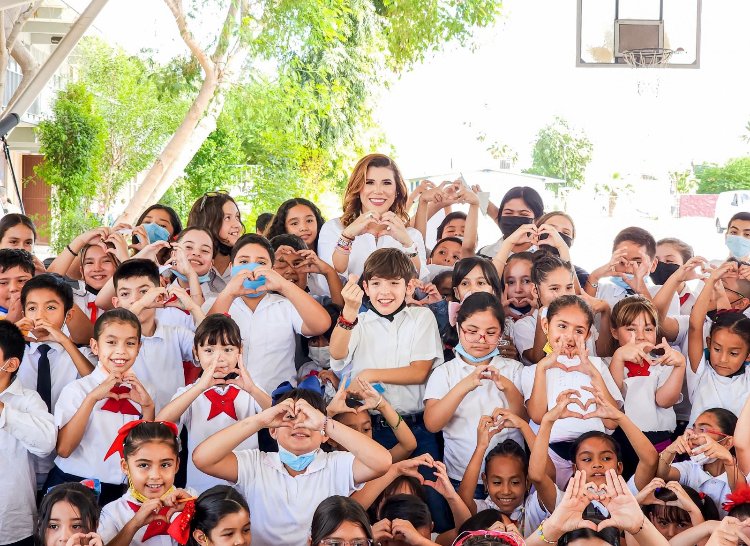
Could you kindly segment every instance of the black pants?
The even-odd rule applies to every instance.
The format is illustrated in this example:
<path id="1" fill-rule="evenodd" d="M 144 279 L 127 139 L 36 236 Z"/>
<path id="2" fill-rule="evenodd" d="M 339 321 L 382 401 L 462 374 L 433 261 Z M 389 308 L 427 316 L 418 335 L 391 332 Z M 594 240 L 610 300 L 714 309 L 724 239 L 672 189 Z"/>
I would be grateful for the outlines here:
<path id="1" fill-rule="evenodd" d="M 65 473 L 55 465 L 48 475 L 47 479 L 43 487 L 45 493 L 50 488 L 63 483 L 72 482 L 80 482 L 86 478 Z M 99 506 L 103 506 L 118 499 L 123 495 L 126 489 L 126 485 L 122 484 L 113 484 L 101 482 L 101 493 L 98 499 Z"/>

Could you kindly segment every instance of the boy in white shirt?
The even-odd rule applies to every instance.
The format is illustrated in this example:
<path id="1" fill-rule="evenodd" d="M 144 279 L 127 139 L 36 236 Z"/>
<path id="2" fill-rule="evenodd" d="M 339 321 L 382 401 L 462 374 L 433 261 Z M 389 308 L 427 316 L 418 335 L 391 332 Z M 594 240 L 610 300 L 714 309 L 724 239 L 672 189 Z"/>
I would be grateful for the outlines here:
<path id="1" fill-rule="evenodd" d="M 237 241 L 230 254 L 232 262 L 232 278 L 210 307 L 208 314 L 228 313 L 240 328 L 243 335 L 243 353 L 244 363 L 254 381 L 266 392 L 271 392 L 286 380 L 296 385 L 295 350 L 295 335 L 300 334 L 309 337 L 323 334 L 330 326 L 330 315 L 313 297 L 272 269 L 275 259 L 275 254 L 268 240 L 258 234 L 245 234 Z"/>
<path id="2" fill-rule="evenodd" d="M 326 416 L 322 396 L 311 391 L 293 389 L 283 395 L 275 405 L 259 414 L 248 417 L 208 438 L 193 451 L 193 461 L 198 469 L 213 476 L 232 482 L 248 501 L 250 510 L 253 546 L 306 545 L 314 511 L 321 501 L 333 495 L 349 496 L 365 482 L 384 475 L 392 463 L 390 453 L 368 437 Z M 279 453 L 267 453 L 254 449 L 234 451 L 241 442 L 262 428 L 269 428 L 279 445 Z M 320 447 L 329 437 L 348 451 L 323 452 Z"/>
<path id="3" fill-rule="evenodd" d="M 33 536 L 36 512 L 36 481 L 32 456 L 44 457 L 55 449 L 56 431 L 52 417 L 38 394 L 33 390 L 24 388 L 15 377 L 23 358 L 24 338 L 19 328 L 7 321 L 0 321 L 0 447 L 0 468 L 4 469 L 0 477 L 0 514 L 0 545 L 15 544 L 26 546 L 34 546 Z"/>
<path id="4" fill-rule="evenodd" d="M 95 368 L 62 330 L 70 317 L 73 304 L 72 289 L 60 275 L 47 273 L 36 276 L 27 282 L 21 290 L 21 301 L 24 317 L 16 325 L 23 331 L 28 332 L 28 337 L 33 340 L 25 349 L 22 365 L 19 370 L 19 379 L 24 388 L 37 391 L 50 413 L 54 413 L 55 405 L 63 388 L 77 379 L 89 375 Z M 53 457 L 35 461 L 37 476 L 37 482 L 40 488 L 53 465 Z"/>
<path id="5" fill-rule="evenodd" d="M 156 319 L 156 310 L 164 307 L 169 297 L 168 291 L 160 286 L 158 266 L 149 259 L 130 259 L 119 266 L 113 277 L 116 294 L 112 301 L 115 307 L 128 309 L 136 315 L 141 324 L 142 333 L 141 346 L 133 370 L 143 382 L 153 388 L 151 394 L 158 412 L 170 401 L 178 389 L 186 386 L 183 362 L 187 361 L 192 362 L 193 331 L 180 327 L 163 325 Z M 196 304 L 181 289 L 182 303 L 192 311 L 202 313 Z"/>

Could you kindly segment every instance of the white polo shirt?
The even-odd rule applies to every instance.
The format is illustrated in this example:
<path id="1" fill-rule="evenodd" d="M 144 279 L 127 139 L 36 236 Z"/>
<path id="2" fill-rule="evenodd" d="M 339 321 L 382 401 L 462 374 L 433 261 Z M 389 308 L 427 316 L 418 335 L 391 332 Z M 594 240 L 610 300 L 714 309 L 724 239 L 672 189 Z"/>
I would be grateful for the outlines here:
<path id="1" fill-rule="evenodd" d="M 254 381 L 260 388 L 269 393 L 285 380 L 295 384 L 296 371 L 295 362 L 295 335 L 302 334 L 303 320 L 291 302 L 281 295 L 274 293 L 267 293 L 261 300 L 254 312 L 247 306 L 242 298 L 236 298 L 228 310 L 229 314 L 239 327 L 243 342 L 243 357 L 244 363 Z"/>
<path id="2" fill-rule="evenodd" d="M 443 347 L 435 318 L 430 309 L 413 306 L 408 306 L 393 317 L 393 322 L 369 310 L 358 315 L 358 323 L 352 330 L 346 358 L 339 360 L 331 359 L 331 369 L 341 376 L 350 372 L 353 380 L 364 369 L 390 369 L 409 366 L 411 362 L 424 360 L 431 361 L 434 368 L 443 362 Z M 424 385 L 397 385 L 382 383 L 385 390 L 383 394 L 396 411 L 403 414 L 411 414 L 423 411 Z"/>
<path id="3" fill-rule="evenodd" d="M 552 511 L 560 504 L 564 496 L 564 492 L 557 488 L 556 504 L 548 509 L 544 507 L 538 497 L 537 491 L 535 490 L 528 494 L 523 505 L 516 508 L 513 513 L 508 516 L 518 527 L 523 536 L 530 536 L 544 519 L 550 516 Z M 475 499 L 477 512 L 488 509 L 500 510 L 489 496 L 484 499 Z"/>
<path id="4" fill-rule="evenodd" d="M 461 481 L 476 446 L 477 428 L 480 418 L 485 415 L 491 415 L 496 408 L 510 408 L 505 393 L 499 390 L 492 380 L 482 380 L 479 386 L 464 397 L 451 418 L 442 430 L 445 442 L 445 451 L 444 460 L 449 478 Z M 444 398 L 459 382 L 475 371 L 475 365 L 467 363 L 458 356 L 434 369 L 425 388 L 424 400 Z M 517 361 L 497 356 L 489 363 L 521 390 L 521 372 L 523 365 Z M 491 439 L 487 452 L 506 439 L 511 439 L 524 446 L 523 435 L 516 429 L 505 429 Z"/>
<path id="5" fill-rule="evenodd" d="M 692 488 L 707 495 L 713 500 L 717 507 L 722 518 L 728 514 L 722 507 L 722 504 L 726 501 L 726 497 L 731 491 L 726 472 L 720 475 L 715 477 L 710 474 L 700 465 L 688 460 L 689 461 L 675 462 L 670 465 L 680 473 L 679 483 Z"/>
<path id="6" fill-rule="evenodd" d="M 52 415 L 48 412 L 45 404 L 34 390 L 24 388 L 17 377 L 4 391 L 0 392 L 0 400 L 4 405 L 0 415 L 0 466 L 3 470 L 0 474 L 0 544 L 9 544 L 28 538 L 33 534 L 36 514 L 36 480 L 33 462 L 33 456 L 44 457 L 53 451 L 56 444 L 57 434 Z"/>
<path id="7" fill-rule="evenodd" d="M 267 453 L 252 449 L 235 452 L 238 464 L 238 480 L 235 486 L 247 501 L 250 510 L 253 546 L 305 545 L 309 537 L 313 514 L 320 502 L 333 495 L 349 496 L 363 486 L 354 482 L 353 471 L 354 456 L 348 452 L 336 452 L 328 453 L 318 450 L 314 459 L 303 474 L 292 477 L 280 461 L 278 453 Z"/>
<path id="8" fill-rule="evenodd" d="M 194 333 L 188 329 L 172 326 L 163 325 L 157 319 L 156 330 L 151 337 L 141 336 L 142 345 L 134 364 L 132 370 L 141 382 L 152 387 L 149 393 L 154 401 L 156 414 L 172 399 L 176 391 L 185 386 L 185 381 L 183 361 L 193 361 L 192 353 Z"/>
<path id="9" fill-rule="evenodd" d="M 701 413 L 708 409 L 715 408 L 723 408 L 731 411 L 738 416 L 750 394 L 750 365 L 744 365 L 744 373 L 731 377 L 720 376 L 703 357 L 695 373 L 689 364 L 686 371 L 688 391 L 692 405 L 689 424 L 693 424 Z"/>
<path id="10" fill-rule="evenodd" d="M 557 368 L 553 368 L 546 371 L 546 379 L 548 410 L 556 405 L 557 396 L 564 390 L 573 389 L 580 391 L 580 399 L 584 404 L 594 396 L 588 391 L 581 389 L 581 386 L 591 386 L 591 377 L 579 371 L 567 372 Z M 551 432 L 550 442 L 572 441 L 585 432 L 596 430 L 602 432 L 607 432 L 601 418 L 582 419 L 570 417 L 556 420 Z M 600 373 L 610 394 L 621 408 L 624 401 L 621 393 L 613 379 L 606 364 L 598 357 L 589 357 L 590 361 Z M 533 388 L 536 364 L 525 368 L 529 371 L 522 374 L 523 391 L 527 403 L 530 398 Z M 584 410 L 575 404 L 571 404 L 568 409 L 585 415 L 595 410 L 595 404 Z"/>
<path id="11" fill-rule="evenodd" d="M 385 231 L 376 238 L 372 233 L 364 233 L 357 236 L 353 241 L 347 269 L 343 274 L 346 278 L 351 273 L 359 277 L 363 272 L 365 260 L 376 250 L 383 248 L 393 248 L 404 249 L 405 247 Z M 338 241 L 344 228 L 339 218 L 335 218 L 326 222 L 321 229 L 318 242 L 318 256 L 333 267 L 333 255 Z M 429 272 L 427 268 L 425 244 L 421 233 L 415 228 L 407 227 L 406 229 L 417 249 L 420 265 L 418 273 L 420 279 L 427 278 Z"/>
<path id="12" fill-rule="evenodd" d="M 600 279 L 595 297 L 607 302 L 611 309 L 618 302 L 628 296 L 627 291 L 619 286 L 611 282 L 608 277 Z M 669 316 L 675 316 L 680 314 L 680 305 L 678 296 L 674 293 L 667 314 Z M 648 276 L 644 281 L 652 297 L 656 295 L 661 288 L 661 285 L 655 285 Z"/>
<path id="13" fill-rule="evenodd" d="M 129 521 L 133 519 L 137 511 L 133 507 L 140 507 L 141 503 L 136 501 L 129 490 L 122 497 L 104 506 L 101 511 L 97 532 L 101 537 L 104 544 L 111 542 Z M 169 524 L 165 522 L 156 522 L 137 529 L 129 546 L 178 546 L 177 542 L 168 534 L 163 534 L 151 536 L 144 541 L 144 536 L 151 525 L 152 530 L 167 530 Z M 173 514 L 171 522 L 180 514 Z"/>
<path id="14" fill-rule="evenodd" d="M 117 413 L 101 409 L 108 399 L 97 401 L 89 417 L 84 433 L 79 444 L 67 459 L 57 455 L 55 465 L 63 472 L 85 478 L 96 478 L 103 482 L 111 484 L 120 484 L 124 482 L 124 476 L 121 470 L 119 455 L 115 453 L 104 462 L 104 457 L 115 439 L 118 431 L 124 424 L 140 418 L 140 416 Z M 70 421 L 79 409 L 88 393 L 105 381 L 109 375 L 102 366 L 97 366 L 91 374 L 68 385 L 63 389 L 55 409 L 55 424 L 60 430 Z M 131 400 L 132 405 L 140 411 L 140 406 Z M 148 384 L 143 383 L 146 390 L 150 392 Z"/>
<path id="15" fill-rule="evenodd" d="M 668 379 L 675 368 L 668 366 L 655 365 L 647 367 L 650 375 L 629 377 L 627 368 L 625 368 L 624 391 L 624 412 L 643 432 L 651 432 L 674 431 L 676 427 L 676 415 L 673 407 L 665 408 L 659 407 L 656 403 L 656 392 Z"/>
<path id="16" fill-rule="evenodd" d="M 166 326 L 183 328 L 188 330 L 194 332 L 196 328 L 192 315 L 178 308 L 172 307 L 164 307 L 166 308 L 156 309 L 156 317 L 157 323 Z"/>
<path id="17" fill-rule="evenodd" d="M 226 413 L 222 412 L 208 420 L 213 405 L 206 395 L 207 391 L 214 391 L 220 395 L 224 395 L 230 391 L 238 391 L 233 403 L 234 410 L 238 421 L 257 414 L 262 411 L 255 399 L 246 391 L 232 385 L 218 385 L 208 389 L 196 399 L 180 417 L 178 424 L 179 428 L 186 427 L 188 431 L 187 485 L 200 493 L 216 485 L 229 485 L 229 482 L 215 478 L 198 470 L 195 466 L 192 459 L 192 452 L 196 446 L 215 433 L 238 422 Z M 258 449 L 257 433 L 241 442 L 236 449 Z M 193 386 L 191 385 L 178 390 L 172 400 L 176 399 Z"/>

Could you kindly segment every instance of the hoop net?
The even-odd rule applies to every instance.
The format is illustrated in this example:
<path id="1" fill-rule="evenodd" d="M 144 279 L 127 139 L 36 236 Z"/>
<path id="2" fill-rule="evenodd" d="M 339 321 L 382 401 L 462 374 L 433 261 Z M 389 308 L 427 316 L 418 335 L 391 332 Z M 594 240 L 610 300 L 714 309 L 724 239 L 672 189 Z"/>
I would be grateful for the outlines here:
<path id="1" fill-rule="evenodd" d="M 637 90 L 639 95 L 649 95 L 657 97 L 659 92 L 659 87 L 660 75 L 672 57 L 675 52 L 671 49 L 659 48 L 646 48 L 640 49 L 624 50 L 622 54 L 625 61 L 631 68 L 639 70 L 637 80 Z"/>

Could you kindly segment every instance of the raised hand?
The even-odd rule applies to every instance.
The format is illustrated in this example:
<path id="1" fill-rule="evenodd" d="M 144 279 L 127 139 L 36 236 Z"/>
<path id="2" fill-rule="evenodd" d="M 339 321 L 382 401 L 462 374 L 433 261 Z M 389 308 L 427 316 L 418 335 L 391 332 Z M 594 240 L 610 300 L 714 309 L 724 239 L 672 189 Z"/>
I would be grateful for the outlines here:
<path id="1" fill-rule="evenodd" d="M 547 411 L 543 419 L 555 421 L 564 418 L 578 418 L 583 420 L 584 416 L 582 413 L 569 409 L 569 405 L 578 406 L 584 412 L 588 406 L 583 404 L 580 399 L 580 392 L 573 389 L 569 389 L 561 392 L 556 399 L 556 405 Z"/>
<path id="2" fill-rule="evenodd" d="M 614 527 L 629 532 L 632 536 L 641 530 L 645 521 L 645 517 L 638 502 L 630 491 L 624 478 L 616 473 L 614 469 L 610 469 L 605 472 L 606 483 L 604 487 L 608 493 L 601 501 L 609 512 L 609 518 L 601 521 L 597 527 L 597 531 L 609 527 Z"/>

